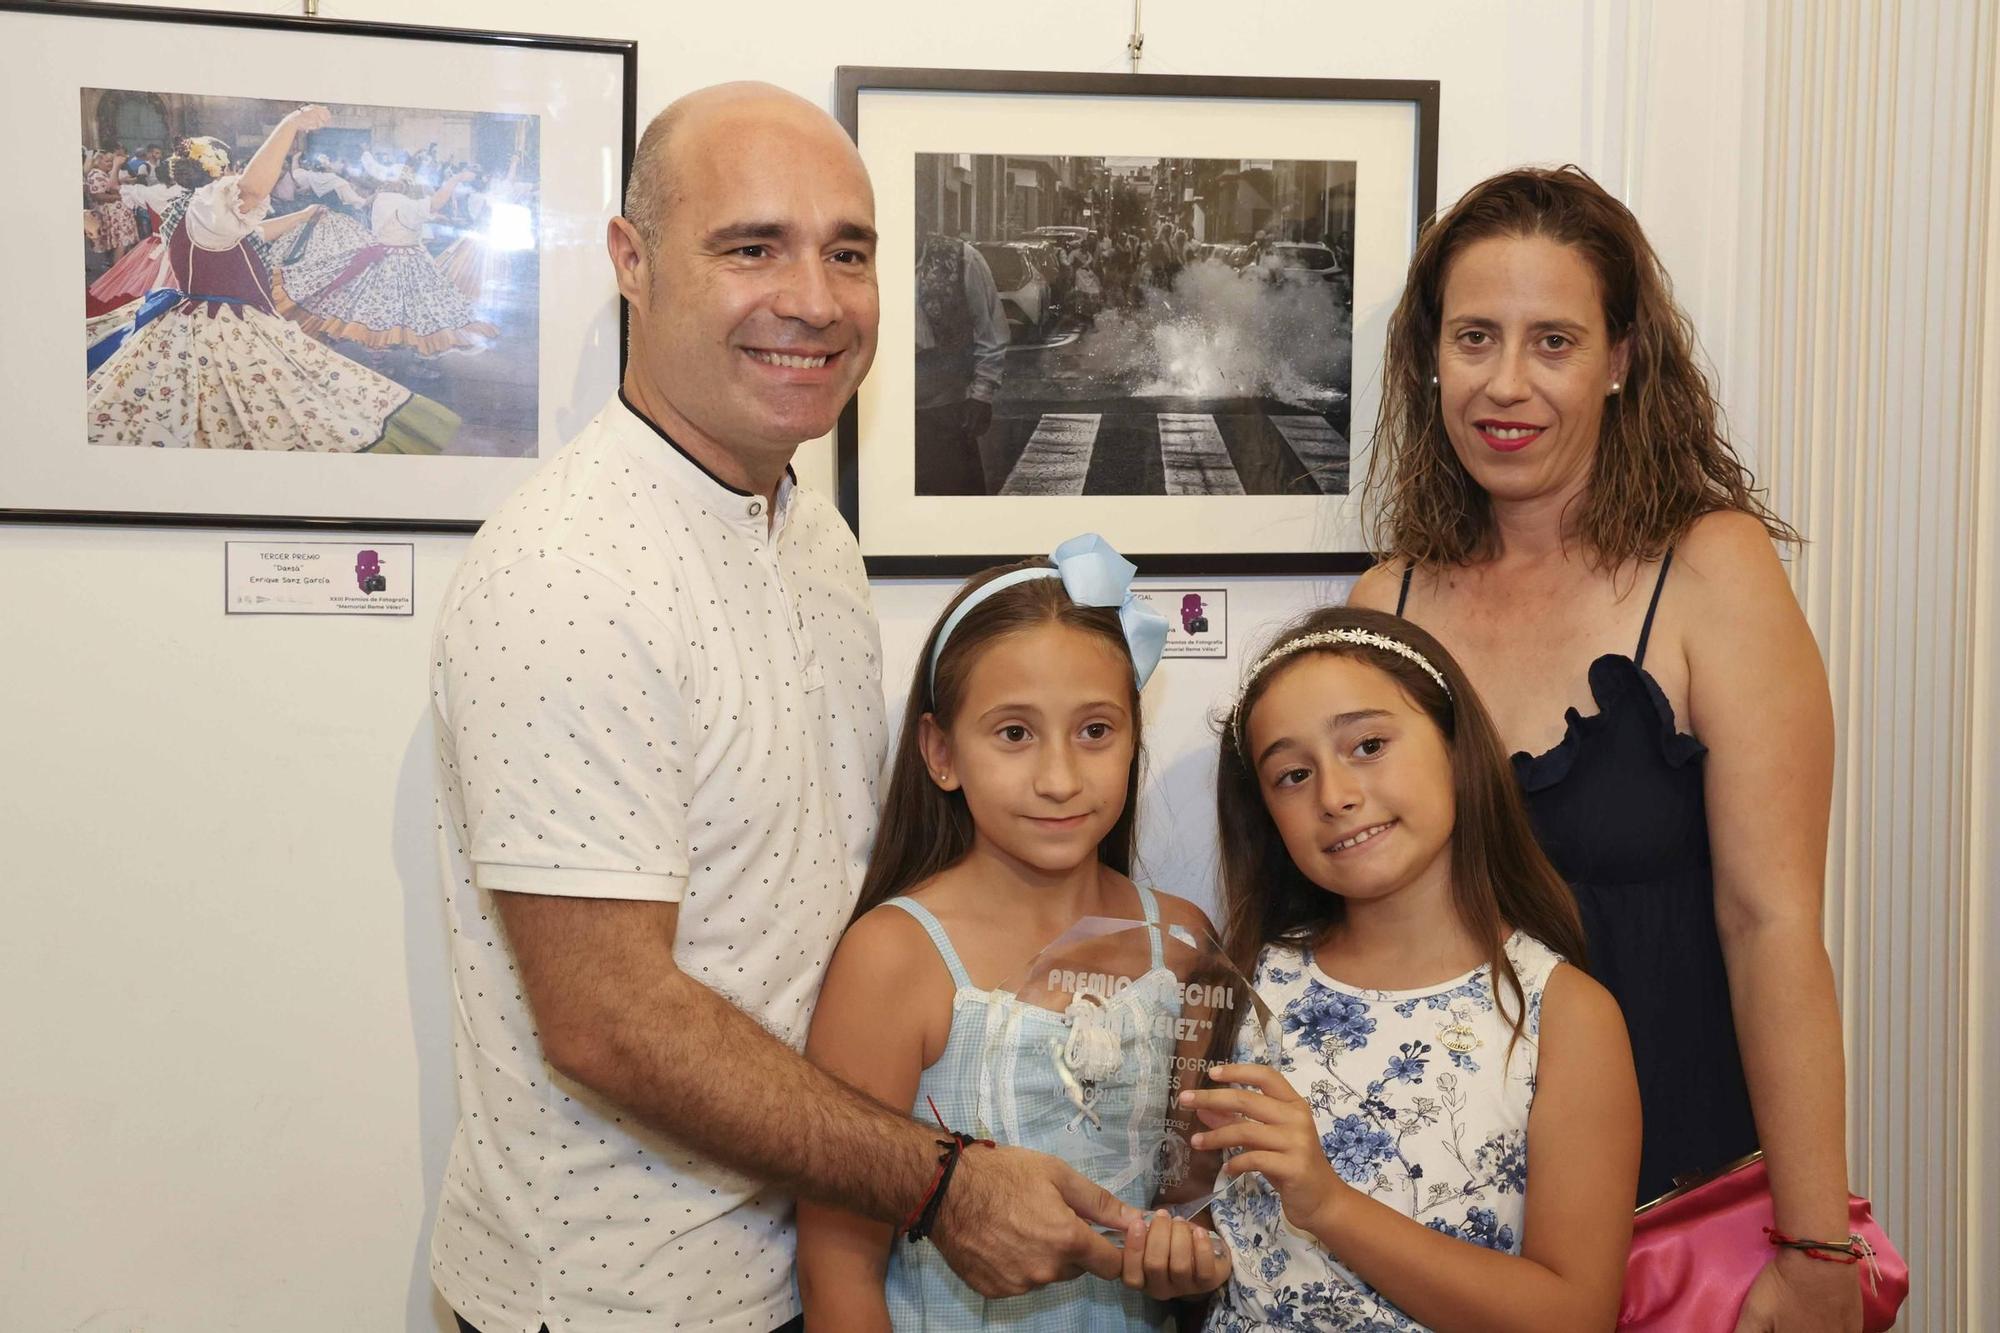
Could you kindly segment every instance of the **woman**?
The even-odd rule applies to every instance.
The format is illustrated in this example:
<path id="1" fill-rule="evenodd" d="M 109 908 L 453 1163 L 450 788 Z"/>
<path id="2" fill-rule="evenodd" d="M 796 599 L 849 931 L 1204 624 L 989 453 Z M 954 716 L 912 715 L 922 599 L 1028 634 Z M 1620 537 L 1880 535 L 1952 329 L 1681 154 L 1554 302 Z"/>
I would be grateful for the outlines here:
<path id="1" fill-rule="evenodd" d="M 498 334 L 496 326 L 478 319 L 470 301 L 452 285 L 424 245 L 424 227 L 473 173 L 469 170 L 452 177 L 434 191 L 425 191 L 407 167 L 394 180 L 378 184 L 371 203 L 372 236 L 351 252 L 330 252 L 280 264 L 274 291 L 275 308 L 312 334 L 353 341 L 374 351 L 404 346 L 425 359 L 458 350 L 481 350 Z"/>
<path id="2" fill-rule="evenodd" d="M 1480 184 L 1423 235 L 1392 325 L 1368 486 L 1379 564 L 1356 584 L 1353 604 L 1400 612 L 1433 632 L 1465 665 L 1501 729 L 1545 850 L 1578 894 L 1594 972 L 1621 1003 L 1630 1032 L 1645 1114 L 1639 1201 L 1764 1146 L 1780 1231 L 1830 1240 L 1847 1236 L 1842 1044 L 1832 976 L 1820 923 L 1834 737 L 1825 671 L 1772 544 L 1798 538 L 1762 504 L 1722 432 L 1720 409 L 1695 360 L 1693 332 L 1634 216 L 1578 169 L 1512 171 Z M 1855 1270 L 1777 1249 L 1744 1303 L 1741 1329 L 1855 1329 L 1861 1322 Z"/>
<path id="3" fill-rule="evenodd" d="M 121 197 L 116 156 L 109 151 L 101 151 L 94 156 L 85 178 L 85 193 L 99 221 L 95 248 L 110 255 L 114 264 L 138 239 L 136 217 Z"/>
<path id="4" fill-rule="evenodd" d="M 312 209 L 267 222 L 270 195 L 293 139 L 328 122 L 324 107 L 304 107 L 286 116 L 239 174 L 231 174 L 226 147 L 211 138 L 183 139 L 168 169 L 173 180 L 191 192 L 177 224 L 166 227 L 167 283 L 131 309 L 133 321 L 92 349 L 87 387 L 87 438 L 91 444 L 328 452 L 437 453 L 455 435 L 459 419 L 448 410 L 326 347 L 274 312 L 270 276 L 259 247 L 313 218 Z"/>
<path id="5" fill-rule="evenodd" d="M 139 217 L 150 220 L 146 235 L 104 274 L 86 288 L 86 317 L 94 319 L 146 295 L 164 274 L 163 244 L 170 217 L 176 224 L 180 215 L 175 207 L 188 194 L 184 188 L 164 181 L 156 183 L 124 185 L 120 187 L 121 200 Z"/>
<path id="6" fill-rule="evenodd" d="M 490 183 L 483 170 L 472 173 L 471 189 L 458 196 L 463 205 L 461 233 L 437 258 L 437 266 L 452 286 L 476 307 L 481 300 L 497 256 L 488 239 L 495 214 L 494 205 L 511 206 L 524 188 L 515 181 L 523 155 L 515 153 L 505 176 Z"/>

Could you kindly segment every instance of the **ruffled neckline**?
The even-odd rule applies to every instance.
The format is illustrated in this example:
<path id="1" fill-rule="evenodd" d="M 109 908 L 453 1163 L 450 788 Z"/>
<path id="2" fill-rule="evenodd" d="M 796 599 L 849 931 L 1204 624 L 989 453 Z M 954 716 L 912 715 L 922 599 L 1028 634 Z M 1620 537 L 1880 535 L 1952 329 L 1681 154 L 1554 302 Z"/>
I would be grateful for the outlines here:
<path id="1" fill-rule="evenodd" d="M 1629 700 L 1649 699 L 1657 720 L 1656 736 L 1663 761 L 1671 768 L 1680 768 L 1706 755 L 1707 747 L 1694 736 L 1679 730 L 1671 702 L 1652 675 L 1627 655 L 1612 653 L 1598 657 L 1589 668 L 1587 678 L 1597 710 L 1586 716 L 1573 706 L 1566 711 L 1566 732 L 1557 744 L 1540 754 L 1517 752 L 1511 756 L 1519 782 L 1526 793 L 1538 792 L 1564 781 L 1588 737 L 1603 731 L 1616 715 L 1614 710 Z"/>

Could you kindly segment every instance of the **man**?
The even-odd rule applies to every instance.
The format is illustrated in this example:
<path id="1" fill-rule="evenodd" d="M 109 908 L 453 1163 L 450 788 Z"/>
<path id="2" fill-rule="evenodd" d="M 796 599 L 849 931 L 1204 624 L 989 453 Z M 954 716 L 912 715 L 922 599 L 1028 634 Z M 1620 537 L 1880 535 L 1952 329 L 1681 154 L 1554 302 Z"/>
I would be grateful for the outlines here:
<path id="1" fill-rule="evenodd" d="M 973 245 L 941 233 L 937 226 L 937 203 L 932 189 L 919 188 L 917 212 L 919 239 L 915 277 L 915 490 L 918 495 L 989 495 L 979 443 L 992 423 L 994 402 L 1002 381 L 1009 336 L 1008 324 L 990 267 Z"/>
<path id="2" fill-rule="evenodd" d="M 798 443 L 829 431 L 875 354 L 878 310 L 872 192 L 854 147 L 823 112 L 775 88 L 730 84 L 682 98 L 647 128 L 608 248 L 630 316 L 630 362 L 619 398 L 484 524 L 446 596 L 433 651 L 434 710 L 453 950 L 461 1111 L 432 1246 L 432 1276 L 465 1327 L 489 1333 L 695 1329 L 765 1333 L 795 1320 L 790 1197 L 801 1193 L 899 1222 L 924 1203 L 936 1171 L 939 1132 L 863 1097 L 798 1056 L 822 973 L 860 885 L 884 743 L 878 642 L 857 547 L 825 499 L 793 488 L 787 465 Z M 1126 1226 L 1133 1213 L 1053 1159 L 1012 1149 L 969 1149 L 943 1198 L 933 1239 L 959 1273 L 989 1296 L 1016 1292 L 1086 1270 L 1115 1277 L 1119 1253 L 1086 1223 Z"/>

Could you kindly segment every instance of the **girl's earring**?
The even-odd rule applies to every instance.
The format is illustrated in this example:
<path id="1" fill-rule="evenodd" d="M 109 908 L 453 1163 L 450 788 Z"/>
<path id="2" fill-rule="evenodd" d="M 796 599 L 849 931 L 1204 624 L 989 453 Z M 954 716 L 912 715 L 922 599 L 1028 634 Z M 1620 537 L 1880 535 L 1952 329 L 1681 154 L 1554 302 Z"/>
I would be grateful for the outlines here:
<path id="1" fill-rule="evenodd" d="M 1610 392 L 1613 396 L 1620 392 L 1622 386 L 1620 381 L 1613 381 L 1610 386 Z"/>
<path id="2" fill-rule="evenodd" d="M 1435 373 L 1431 378 L 1432 387 L 1437 387 L 1439 384 L 1439 378 Z"/>

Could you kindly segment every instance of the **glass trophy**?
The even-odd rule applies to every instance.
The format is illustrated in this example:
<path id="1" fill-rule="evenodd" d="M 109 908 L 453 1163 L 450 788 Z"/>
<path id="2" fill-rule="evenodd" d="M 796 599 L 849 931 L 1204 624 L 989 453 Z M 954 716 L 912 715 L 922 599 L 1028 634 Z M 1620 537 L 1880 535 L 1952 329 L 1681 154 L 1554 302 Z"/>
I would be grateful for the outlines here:
<path id="1" fill-rule="evenodd" d="M 1196 1216 L 1230 1183 L 1222 1175 L 1224 1152 L 1193 1150 L 1189 1139 L 1202 1128 L 1194 1112 L 1177 1104 L 1180 1092 L 1213 1086 L 1207 1072 L 1218 1063 L 1278 1064 L 1279 1023 L 1212 936 L 1185 926 L 1089 916 L 1078 921 L 1038 955 L 1023 975 L 990 1007 L 978 1096 L 982 1137 L 1051 1153 L 1135 1208 L 1164 1208 L 1181 1219 Z"/>

